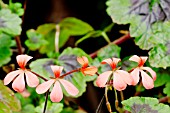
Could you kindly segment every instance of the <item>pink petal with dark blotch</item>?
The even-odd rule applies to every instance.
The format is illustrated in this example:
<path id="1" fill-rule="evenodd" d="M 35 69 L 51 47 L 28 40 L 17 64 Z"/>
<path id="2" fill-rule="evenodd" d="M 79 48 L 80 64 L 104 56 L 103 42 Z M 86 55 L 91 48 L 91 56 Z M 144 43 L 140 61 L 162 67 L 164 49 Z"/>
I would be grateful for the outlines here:
<path id="1" fill-rule="evenodd" d="M 59 79 L 60 82 L 64 87 L 68 94 L 73 95 L 71 96 L 76 96 L 79 92 L 79 91 L 72 83 L 68 81 L 63 79 Z"/>
<path id="2" fill-rule="evenodd" d="M 25 72 L 26 78 L 26 79 L 28 86 L 32 87 L 36 87 L 39 83 L 39 81 L 38 77 L 34 74 L 31 72 L 27 71 Z"/>
<path id="3" fill-rule="evenodd" d="M 24 73 L 24 71 L 20 70 L 15 70 L 17 71 L 13 71 L 9 73 L 8 73 L 4 79 L 4 85 L 8 85 L 16 76 L 22 73 Z"/>
<path id="4" fill-rule="evenodd" d="M 142 69 L 148 71 L 151 75 L 154 81 L 156 80 L 156 72 L 154 71 L 149 67 L 142 67 Z"/>
<path id="5" fill-rule="evenodd" d="M 51 79 L 37 86 L 36 91 L 39 95 L 40 94 L 45 93 L 49 88 L 50 90 L 51 85 L 55 82 L 55 79 Z"/>
<path id="6" fill-rule="evenodd" d="M 128 84 L 128 85 L 132 85 L 134 81 L 131 75 L 127 72 L 123 70 L 117 70 L 116 72 L 120 75 L 124 82 Z"/>
<path id="7" fill-rule="evenodd" d="M 63 69 L 63 67 L 62 66 L 52 65 L 51 68 L 54 73 L 54 74 L 57 79 L 60 75 Z"/>
<path id="8" fill-rule="evenodd" d="M 18 78 L 17 76 L 15 80 L 14 80 L 12 84 L 12 88 L 16 91 L 21 93 L 22 92 L 24 91 L 25 87 L 24 74 L 25 73 L 21 73 L 22 74 L 18 75 Z"/>
<path id="9" fill-rule="evenodd" d="M 116 72 L 114 72 L 113 75 L 114 76 L 113 81 L 113 86 L 116 90 L 121 91 L 125 89 L 126 89 L 127 85 L 127 83 L 125 83 L 125 82 L 122 78 L 120 74 Z"/>
<path id="10" fill-rule="evenodd" d="M 59 82 L 57 81 L 56 81 L 52 90 L 51 95 L 50 93 L 50 98 L 52 102 L 60 102 L 61 101 L 63 97 L 63 93 Z"/>
<path id="11" fill-rule="evenodd" d="M 152 89 L 154 87 L 154 83 L 152 78 L 146 73 L 143 71 L 141 71 L 142 81 L 143 86 L 147 89 Z"/>
<path id="12" fill-rule="evenodd" d="M 139 68 L 135 68 L 130 74 L 132 76 L 133 80 L 133 81 L 132 85 L 136 85 L 139 81 L 140 77 L 139 76 L 140 69 Z"/>
<path id="13" fill-rule="evenodd" d="M 96 83 L 98 87 L 105 87 L 107 82 L 108 82 L 108 80 L 112 73 L 112 71 L 107 71 L 101 74 L 97 77 Z"/>
<path id="14" fill-rule="evenodd" d="M 29 60 L 33 58 L 33 57 L 26 55 L 18 55 L 16 58 L 19 66 L 22 68 L 24 68 L 26 64 Z"/>

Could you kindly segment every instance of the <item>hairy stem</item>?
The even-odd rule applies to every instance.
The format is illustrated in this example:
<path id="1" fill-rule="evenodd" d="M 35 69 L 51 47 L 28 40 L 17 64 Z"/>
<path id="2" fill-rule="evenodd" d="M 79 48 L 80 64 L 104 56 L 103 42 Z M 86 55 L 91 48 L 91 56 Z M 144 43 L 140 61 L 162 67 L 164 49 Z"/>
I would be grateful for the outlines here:
<path id="1" fill-rule="evenodd" d="M 99 113 L 101 107 L 105 96 L 104 94 L 96 110 L 96 113 Z"/>
<path id="2" fill-rule="evenodd" d="M 123 91 L 120 91 L 121 99 L 122 102 L 124 100 L 124 96 Z"/>
<path id="3" fill-rule="evenodd" d="M 129 33 L 119 38 L 112 42 L 111 43 L 119 45 L 120 44 L 124 42 L 129 39 L 130 39 L 130 34 Z M 90 54 L 91 58 L 95 58 L 96 57 L 99 50 L 96 51 Z M 107 47 L 105 46 L 101 48 Z"/>
<path id="4" fill-rule="evenodd" d="M 111 106 L 109 102 L 107 93 L 108 91 L 108 87 L 106 85 L 105 89 L 105 93 L 106 105 L 109 112 L 112 113 L 112 111 Z"/>
<path id="5" fill-rule="evenodd" d="M 48 99 L 49 89 L 46 93 L 46 97 L 44 107 L 43 113 L 45 113 L 47 106 Z"/>

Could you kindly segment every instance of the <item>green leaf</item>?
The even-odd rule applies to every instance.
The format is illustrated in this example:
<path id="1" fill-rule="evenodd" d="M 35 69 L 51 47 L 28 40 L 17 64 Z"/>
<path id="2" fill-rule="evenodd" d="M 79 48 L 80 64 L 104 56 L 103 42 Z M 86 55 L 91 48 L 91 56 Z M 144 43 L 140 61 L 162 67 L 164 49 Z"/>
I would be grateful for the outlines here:
<path id="1" fill-rule="evenodd" d="M 11 13 L 12 12 L 8 9 L 1 9 L 0 12 L 0 32 L 4 32 L 13 36 L 20 35 L 21 31 L 21 25 L 20 27 L 21 21 L 21 20 L 18 15 Z"/>
<path id="2" fill-rule="evenodd" d="M 14 94 L 8 87 L 4 86 L 2 81 L 0 81 L 0 112 L 3 113 L 11 113 L 11 111 L 19 111 L 21 109 L 20 102 L 14 95 Z"/>
<path id="3" fill-rule="evenodd" d="M 77 61 L 77 56 L 86 56 L 88 59 L 90 64 L 91 60 L 92 61 L 91 57 L 82 50 L 79 48 L 71 48 L 69 47 L 63 51 L 60 55 L 58 59 L 58 63 L 63 66 L 64 66 L 64 72 L 68 72 L 72 70 L 76 69 L 80 67 L 80 65 Z M 95 76 L 91 76 L 87 75 L 87 76 L 84 75 L 80 72 L 77 72 L 73 73 L 65 77 L 66 80 L 68 80 L 74 84 L 79 90 L 79 94 L 75 96 L 77 97 L 81 96 L 86 90 L 86 82 L 94 80 Z M 65 95 L 67 95 L 67 96 L 69 95 L 65 92 L 64 91 Z"/>
<path id="4" fill-rule="evenodd" d="M 48 100 L 47 105 L 46 113 L 60 113 L 63 109 L 63 105 L 64 107 L 63 103 L 52 103 L 50 100 L 49 102 Z M 41 103 L 40 105 L 35 108 L 35 112 L 38 113 L 42 113 L 44 108 L 44 103 Z"/>
<path id="5" fill-rule="evenodd" d="M 35 113 L 35 107 L 31 104 L 26 104 L 28 105 L 24 106 L 20 112 L 12 112 L 15 113 Z"/>
<path id="6" fill-rule="evenodd" d="M 124 104 L 124 109 L 130 111 L 132 113 L 164 113 L 170 111 L 170 107 L 167 105 L 160 103 L 159 102 L 156 98 L 146 97 L 132 97 L 126 100 L 122 101 L 123 106 Z"/>
<path id="7" fill-rule="evenodd" d="M 1 33 L 0 36 L 0 43 L 1 41 L 0 48 L 0 67 L 3 65 L 8 63 L 11 59 L 10 56 L 11 58 L 12 53 L 10 49 L 10 46 L 12 42 L 11 37 L 5 34 Z"/>
<path id="8" fill-rule="evenodd" d="M 166 45 L 161 44 L 157 46 L 152 49 L 151 50 L 149 53 L 149 61 L 151 66 L 159 68 L 157 67 L 161 67 L 165 68 L 170 66 L 170 62 L 169 64 L 170 60 L 170 48 L 169 47 L 170 45 L 168 41 Z"/>
<path id="9" fill-rule="evenodd" d="M 108 7 L 107 11 L 108 13 L 111 17 L 113 21 L 119 24 L 130 24 L 130 33 L 131 37 L 135 37 L 135 41 L 138 46 L 142 49 L 144 49 L 148 50 L 153 47 L 161 43 L 162 45 L 162 42 L 169 32 L 169 24 L 167 27 L 166 23 L 170 23 L 167 21 L 170 20 L 170 14 L 169 16 L 170 11 L 169 2 L 166 2 L 162 0 L 161 1 L 157 0 L 152 1 L 144 0 L 109 0 L 107 3 Z M 119 6 L 120 7 L 115 7 L 115 6 Z"/>
<path id="10" fill-rule="evenodd" d="M 169 69 L 164 70 L 166 69 L 159 69 L 155 70 L 155 71 L 157 75 L 156 81 L 154 81 L 154 87 L 159 87 L 163 85 L 164 85 L 170 81 L 170 77 L 169 72 L 170 74 L 170 69 L 168 68 Z"/>
<path id="11" fill-rule="evenodd" d="M 46 78 L 49 78 L 50 76 L 54 76 L 53 72 L 52 71 L 50 66 L 55 64 L 55 60 L 50 58 L 42 58 L 44 59 L 39 59 L 32 62 L 31 63 L 30 65 L 29 65 L 32 71 L 35 72 L 40 75 Z"/>
<path id="12" fill-rule="evenodd" d="M 59 47 L 62 47 L 66 42 L 69 38 L 71 36 L 76 36 L 83 35 L 91 31 L 93 31 L 93 29 L 88 23 L 84 22 L 83 21 L 73 17 L 69 17 L 64 19 L 58 24 L 60 25 L 60 29 L 59 42 Z"/>
<path id="13" fill-rule="evenodd" d="M 164 93 L 168 95 L 166 96 L 170 96 L 170 82 L 168 82 L 163 90 Z"/>
<path id="14" fill-rule="evenodd" d="M 44 38 L 42 34 L 36 32 L 35 30 L 31 29 L 27 31 L 27 34 L 28 40 L 25 41 L 26 46 L 31 50 L 34 51 L 41 48 L 43 46 L 48 44 L 48 43 Z"/>

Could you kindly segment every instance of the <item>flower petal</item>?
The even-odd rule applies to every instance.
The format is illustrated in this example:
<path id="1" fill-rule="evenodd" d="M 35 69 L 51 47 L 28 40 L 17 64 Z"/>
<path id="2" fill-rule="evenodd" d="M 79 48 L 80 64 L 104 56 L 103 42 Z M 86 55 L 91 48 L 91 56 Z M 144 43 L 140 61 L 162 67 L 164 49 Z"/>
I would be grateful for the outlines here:
<path id="1" fill-rule="evenodd" d="M 50 93 L 50 98 L 52 102 L 60 102 L 61 101 L 63 97 L 63 93 L 59 82 L 57 81 L 56 81 L 52 90 L 51 95 Z"/>
<path id="2" fill-rule="evenodd" d="M 77 57 L 77 61 L 81 64 L 83 68 L 86 68 L 88 65 L 88 61 L 87 57 L 83 56 L 81 57 Z"/>
<path id="3" fill-rule="evenodd" d="M 28 86 L 32 87 L 36 87 L 39 83 L 39 81 L 38 77 L 34 74 L 28 71 L 25 72 L 26 78 L 26 79 Z"/>
<path id="4" fill-rule="evenodd" d="M 72 83 L 68 81 L 63 79 L 59 79 L 59 80 L 66 90 L 67 92 L 68 93 L 73 96 L 76 96 L 79 92 L 79 91 Z"/>
<path id="5" fill-rule="evenodd" d="M 16 78 L 12 84 L 12 88 L 16 91 L 21 93 L 22 92 L 24 91 L 25 87 L 24 74 L 25 73 L 21 73 L 20 76 L 19 74 L 17 78 L 16 76 Z"/>
<path id="6" fill-rule="evenodd" d="M 151 75 L 154 81 L 156 80 L 156 72 L 154 71 L 149 67 L 142 67 L 142 69 L 148 71 Z"/>
<path id="7" fill-rule="evenodd" d="M 84 69 L 82 69 L 82 70 L 85 75 L 88 74 L 86 75 L 91 75 L 91 76 L 95 74 L 97 71 L 98 70 L 97 67 L 93 66 L 89 66 L 91 67 L 88 67 Z"/>
<path id="8" fill-rule="evenodd" d="M 15 70 L 17 71 L 13 71 L 9 73 L 8 73 L 4 79 L 4 85 L 8 85 L 16 76 L 22 73 L 25 73 L 21 70 Z"/>
<path id="9" fill-rule="evenodd" d="M 33 58 L 33 57 L 26 55 L 18 55 L 16 58 L 19 66 L 23 69 L 24 69 L 26 64 L 29 60 Z"/>
<path id="10" fill-rule="evenodd" d="M 124 90 L 127 86 L 127 84 L 125 82 L 122 78 L 120 74 L 116 72 L 114 72 L 113 77 L 114 75 L 113 82 L 113 86 L 116 90 L 120 91 Z"/>
<path id="11" fill-rule="evenodd" d="M 118 62 L 120 62 L 120 59 L 118 58 L 111 58 L 113 59 L 109 58 L 104 60 L 101 62 L 103 64 L 108 63 L 114 71 L 114 69 L 115 69 Z"/>
<path id="12" fill-rule="evenodd" d="M 52 65 L 51 68 L 54 73 L 56 78 L 58 78 L 60 75 L 63 69 L 63 67 L 62 66 Z"/>
<path id="13" fill-rule="evenodd" d="M 141 62 L 141 58 L 139 56 L 135 55 L 133 55 L 133 56 L 128 59 L 135 62 L 137 62 L 139 64 Z"/>
<path id="14" fill-rule="evenodd" d="M 107 71 L 99 75 L 96 81 L 97 86 L 100 87 L 105 87 L 107 82 L 109 78 L 112 73 L 112 71 Z"/>
<path id="15" fill-rule="evenodd" d="M 143 71 L 141 71 L 142 81 L 143 86 L 147 89 L 152 89 L 154 87 L 154 83 L 152 78 L 146 73 Z"/>
<path id="16" fill-rule="evenodd" d="M 36 91 L 39 95 L 40 94 L 45 93 L 49 88 L 50 90 L 51 85 L 55 82 L 55 79 L 51 79 L 37 86 Z"/>
<path id="17" fill-rule="evenodd" d="M 129 85 L 132 85 L 134 80 L 133 79 L 131 75 L 127 72 L 123 70 L 117 70 L 116 72 L 120 75 L 124 82 L 125 82 Z"/>
<path id="18" fill-rule="evenodd" d="M 140 69 L 139 68 L 135 68 L 130 74 L 132 76 L 133 80 L 133 81 L 132 85 L 136 85 L 139 81 L 139 73 Z"/>

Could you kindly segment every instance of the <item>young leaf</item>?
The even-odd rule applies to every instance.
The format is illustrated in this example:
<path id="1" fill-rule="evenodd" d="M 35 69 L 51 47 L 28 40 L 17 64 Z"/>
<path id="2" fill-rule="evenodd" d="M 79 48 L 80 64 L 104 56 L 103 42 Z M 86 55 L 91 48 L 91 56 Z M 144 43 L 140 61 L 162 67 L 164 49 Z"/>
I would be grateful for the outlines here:
<path id="1" fill-rule="evenodd" d="M 59 47 L 62 47 L 66 42 L 70 36 L 76 36 L 83 35 L 91 31 L 93 31 L 93 29 L 88 23 L 84 22 L 83 21 L 73 17 L 69 17 L 64 19 L 59 23 L 60 27 L 60 31 L 59 42 Z"/>
<path id="2" fill-rule="evenodd" d="M 160 103 L 159 102 L 156 98 L 146 97 L 132 97 L 126 100 L 122 101 L 123 106 L 124 104 L 124 109 L 130 111 L 132 113 L 164 113 L 170 111 L 170 107 L 167 105 Z"/>

